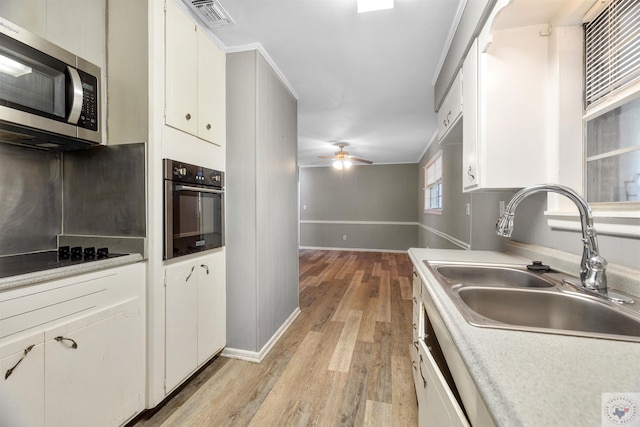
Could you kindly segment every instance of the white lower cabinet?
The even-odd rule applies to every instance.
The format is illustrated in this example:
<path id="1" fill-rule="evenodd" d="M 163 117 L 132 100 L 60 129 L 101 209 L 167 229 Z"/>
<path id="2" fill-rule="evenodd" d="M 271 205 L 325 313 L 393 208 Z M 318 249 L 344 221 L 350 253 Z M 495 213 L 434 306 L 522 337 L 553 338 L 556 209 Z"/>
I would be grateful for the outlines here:
<path id="1" fill-rule="evenodd" d="M 450 387 L 432 355 L 427 341 L 435 337 L 428 319 L 424 299 L 428 299 L 429 295 L 422 295 L 428 291 L 424 287 L 420 278 L 414 270 L 413 285 L 413 340 L 411 348 L 411 355 L 414 377 L 414 383 L 418 406 L 418 419 L 420 427 L 452 427 L 469 426 L 468 421 Z M 428 338 L 429 333 L 433 334 L 432 338 Z"/>
<path id="2" fill-rule="evenodd" d="M 144 324 L 142 295 L 144 288 L 144 267 L 139 264 L 103 272 L 0 293 L 0 310 L 12 315 L 0 319 L 2 335 L 0 339 L 0 425 L 9 427 L 34 426 L 120 426 L 144 408 Z M 17 324 L 22 324 L 23 330 L 14 330 Z M 11 322 L 9 318 L 17 318 L 19 322 Z"/>
<path id="3" fill-rule="evenodd" d="M 435 361 L 424 344 L 420 345 L 420 361 L 419 368 L 420 374 L 423 379 L 423 389 L 418 391 L 422 397 L 422 404 L 419 408 L 419 426 L 452 427 L 458 427 L 469 426 L 467 419 Z"/>
<path id="4" fill-rule="evenodd" d="M 170 392 L 200 366 L 225 347 L 226 339 L 226 316 L 225 259 L 224 250 L 219 250 L 211 255 L 201 257 L 169 266 L 165 270 L 166 303 L 165 334 L 166 346 L 165 359 L 165 393 Z"/>
<path id="5" fill-rule="evenodd" d="M 44 420 L 44 333 L 38 333 L 10 343 L 0 345 L 0 425 L 7 426 L 44 426 Z"/>

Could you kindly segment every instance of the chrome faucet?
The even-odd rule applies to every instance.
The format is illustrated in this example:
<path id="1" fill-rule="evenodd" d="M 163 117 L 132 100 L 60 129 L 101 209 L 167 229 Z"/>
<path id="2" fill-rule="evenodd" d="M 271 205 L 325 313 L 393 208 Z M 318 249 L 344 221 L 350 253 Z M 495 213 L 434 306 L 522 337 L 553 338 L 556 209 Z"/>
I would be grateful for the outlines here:
<path id="1" fill-rule="evenodd" d="M 587 289 L 605 295 L 607 294 L 607 284 L 606 271 L 607 261 L 599 255 L 596 235 L 596 231 L 593 226 L 593 217 L 590 207 L 584 198 L 573 190 L 565 186 L 550 184 L 543 184 L 529 187 L 519 191 L 510 201 L 496 224 L 496 231 L 499 236 L 510 237 L 512 232 L 515 209 L 522 200 L 532 194 L 540 192 L 554 192 L 566 196 L 576 204 L 580 214 L 582 233 L 583 251 L 579 274 L 582 286 Z"/>

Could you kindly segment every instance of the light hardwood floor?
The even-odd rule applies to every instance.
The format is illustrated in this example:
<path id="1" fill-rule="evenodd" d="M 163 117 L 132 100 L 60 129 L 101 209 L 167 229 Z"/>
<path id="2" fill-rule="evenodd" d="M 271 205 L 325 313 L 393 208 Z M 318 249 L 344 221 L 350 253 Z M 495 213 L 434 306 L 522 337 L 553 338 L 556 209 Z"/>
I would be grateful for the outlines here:
<path id="1" fill-rule="evenodd" d="M 180 390 L 158 408 L 143 414 L 131 423 L 129 427 L 166 426 L 397 426 L 408 427 L 417 425 L 417 404 L 413 385 L 410 355 L 412 311 L 411 264 L 406 254 L 335 251 L 300 250 L 300 315 L 260 364 L 219 357 L 215 358 Z"/>

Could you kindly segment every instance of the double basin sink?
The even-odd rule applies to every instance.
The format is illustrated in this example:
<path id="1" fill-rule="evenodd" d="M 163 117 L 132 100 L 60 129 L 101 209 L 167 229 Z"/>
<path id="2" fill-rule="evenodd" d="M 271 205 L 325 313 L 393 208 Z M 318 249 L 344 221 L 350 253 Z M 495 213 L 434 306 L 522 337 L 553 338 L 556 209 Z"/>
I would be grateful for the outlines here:
<path id="1" fill-rule="evenodd" d="M 530 271 L 524 266 L 514 266 L 491 264 L 453 263 L 440 263 L 424 261 L 461 314 L 471 324 L 476 326 L 597 338 L 625 341 L 640 342 L 640 303 L 618 304 L 582 291 L 566 282 L 578 282 L 577 278 L 551 270 L 547 272 Z"/>

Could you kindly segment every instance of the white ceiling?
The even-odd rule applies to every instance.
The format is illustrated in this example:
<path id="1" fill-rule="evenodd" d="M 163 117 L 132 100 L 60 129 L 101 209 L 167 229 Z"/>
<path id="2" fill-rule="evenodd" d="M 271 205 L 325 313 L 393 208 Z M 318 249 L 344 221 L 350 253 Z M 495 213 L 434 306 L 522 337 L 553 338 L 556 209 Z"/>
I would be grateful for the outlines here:
<path id="1" fill-rule="evenodd" d="M 433 110 L 433 85 L 465 0 L 395 0 L 395 9 L 357 14 L 355 0 L 221 0 L 221 4 L 236 23 L 214 30 L 215 35 L 229 51 L 241 50 L 248 45 L 259 43 L 298 97 L 298 156 L 300 165 L 329 165 L 330 161 L 318 159 L 319 155 L 331 155 L 338 149 L 333 145 L 338 141 L 347 142 L 350 155 L 371 160 L 375 163 L 416 163 L 436 131 L 436 115 Z"/>

